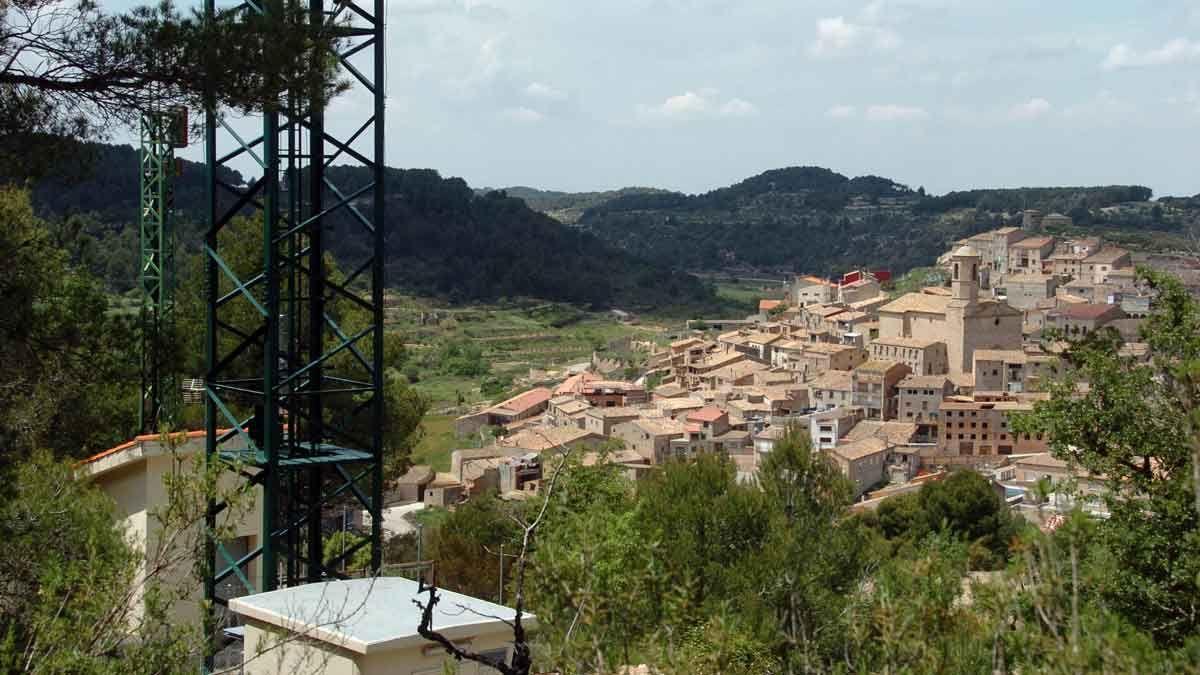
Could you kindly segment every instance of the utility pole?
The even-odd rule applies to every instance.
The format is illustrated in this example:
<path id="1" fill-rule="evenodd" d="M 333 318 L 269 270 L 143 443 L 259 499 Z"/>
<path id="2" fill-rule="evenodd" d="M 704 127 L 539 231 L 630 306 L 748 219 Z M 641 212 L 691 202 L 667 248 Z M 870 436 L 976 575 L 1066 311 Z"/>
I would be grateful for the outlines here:
<path id="1" fill-rule="evenodd" d="M 139 430 L 143 433 L 156 433 L 163 424 L 169 424 L 177 413 L 179 395 L 177 379 L 166 361 L 168 357 L 166 343 L 173 333 L 175 271 L 173 210 L 174 206 L 174 178 L 177 172 L 174 150 L 187 146 L 187 108 L 173 108 L 168 110 L 146 110 L 140 115 L 139 184 L 139 285 L 141 292 L 141 393 L 139 407 Z"/>

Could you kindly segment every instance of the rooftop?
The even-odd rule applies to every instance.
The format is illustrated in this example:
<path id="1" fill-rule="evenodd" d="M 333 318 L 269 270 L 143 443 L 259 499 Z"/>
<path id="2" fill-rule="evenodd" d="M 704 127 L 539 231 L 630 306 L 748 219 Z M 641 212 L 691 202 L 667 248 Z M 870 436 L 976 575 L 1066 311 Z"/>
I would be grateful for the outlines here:
<path id="1" fill-rule="evenodd" d="M 1108 247 L 1091 254 L 1084 261 L 1090 264 L 1111 264 L 1120 258 L 1129 255 L 1127 250 L 1115 247 Z"/>
<path id="2" fill-rule="evenodd" d="M 852 388 L 851 379 L 851 371 L 830 370 L 823 373 L 809 383 L 811 389 L 848 391 Z"/>
<path id="3" fill-rule="evenodd" d="M 893 445 L 884 439 L 870 437 L 844 444 L 839 444 L 833 448 L 833 452 L 844 459 L 851 460 L 861 459 L 867 457 L 883 452 Z"/>
<path id="4" fill-rule="evenodd" d="M 878 312 L 898 313 L 917 312 L 935 314 L 944 314 L 951 298 L 947 296 L 933 295 L 921 293 L 908 293 L 881 307 Z"/>
<path id="5" fill-rule="evenodd" d="M 943 388 L 948 380 L 947 375 L 908 375 L 900 382 L 898 386 L 908 388 L 926 388 L 939 389 Z"/>
<path id="6" fill-rule="evenodd" d="M 769 311 L 779 307 L 784 303 L 780 300 L 768 299 L 760 299 L 758 306 L 760 311 Z"/>
<path id="7" fill-rule="evenodd" d="M 1076 303 L 1078 304 L 1069 304 L 1059 308 L 1057 312 L 1069 319 L 1078 320 L 1092 320 L 1100 318 L 1110 313 L 1121 311 L 1119 306 L 1114 304 Z"/>
<path id="8" fill-rule="evenodd" d="M 871 341 L 872 345 L 890 346 L 910 348 L 924 349 L 937 344 L 944 344 L 942 340 L 919 338 L 889 337 L 879 337 Z"/>
<path id="9" fill-rule="evenodd" d="M 683 435 L 685 432 L 685 426 L 680 422 L 667 418 L 641 418 L 630 422 L 652 436 L 677 435 Z"/>
<path id="10" fill-rule="evenodd" d="M 907 367 L 895 361 L 887 360 L 870 360 L 856 367 L 854 371 L 859 373 L 880 374 L 884 374 L 892 370 L 897 367 L 903 367 L 907 369 Z"/>
<path id="11" fill-rule="evenodd" d="M 1011 245 L 1012 248 L 1025 249 L 1037 249 L 1054 245 L 1054 238 L 1046 236 L 1027 238 L 1016 242 Z"/>
<path id="12" fill-rule="evenodd" d="M 428 644 L 417 632 L 422 612 L 413 602 L 427 600 L 427 596 L 419 592 L 418 582 L 400 577 L 380 577 L 305 584 L 230 600 L 229 608 L 238 614 L 361 654 L 375 653 Z M 452 639 L 462 639 L 476 636 L 482 632 L 505 632 L 509 630 L 505 622 L 515 619 L 514 609 L 439 588 L 440 601 L 433 613 L 433 627 Z M 536 618 L 527 612 L 522 618 L 531 628 L 536 626 Z"/>
<path id="13" fill-rule="evenodd" d="M 1008 363 L 1026 363 L 1028 357 L 1023 350 L 1017 349 L 1010 350 L 996 349 L 976 349 L 974 352 L 974 361 L 998 361 Z"/>
<path id="14" fill-rule="evenodd" d="M 542 451 L 569 444 L 574 442 L 591 438 L 601 439 L 600 435 L 575 427 L 565 426 L 563 427 L 539 427 L 524 429 L 499 441 L 499 445 L 512 448 L 519 448 L 534 451 Z"/>
<path id="15" fill-rule="evenodd" d="M 499 410 L 503 410 L 515 413 L 520 413 L 525 412 L 537 406 L 548 402 L 553 394 L 548 388 L 539 387 L 513 397 L 495 405 L 492 409 Z"/>
<path id="16" fill-rule="evenodd" d="M 843 438 L 846 442 L 851 442 L 871 438 L 882 439 L 893 445 L 905 444 L 911 442 L 917 433 L 918 425 L 914 423 L 894 421 L 863 420 L 848 431 Z"/>
<path id="17" fill-rule="evenodd" d="M 708 406 L 687 415 L 687 420 L 697 422 L 713 422 L 728 414 L 726 412 L 714 406 Z"/>

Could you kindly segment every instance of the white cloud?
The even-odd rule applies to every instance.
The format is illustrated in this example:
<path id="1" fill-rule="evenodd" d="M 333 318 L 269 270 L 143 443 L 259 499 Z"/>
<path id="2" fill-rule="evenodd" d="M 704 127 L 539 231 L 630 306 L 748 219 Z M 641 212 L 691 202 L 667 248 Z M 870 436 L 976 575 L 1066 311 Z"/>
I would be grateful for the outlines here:
<path id="1" fill-rule="evenodd" d="M 872 3 L 864 13 L 867 21 L 857 23 L 846 19 L 842 16 L 819 18 L 816 23 L 816 38 L 809 48 L 810 54 L 817 57 L 829 57 L 861 47 L 883 50 L 895 48 L 900 44 L 900 37 L 890 29 L 871 23 L 878 12 Z"/>
<path id="2" fill-rule="evenodd" d="M 536 110 L 526 107 L 507 108 L 501 112 L 501 116 L 511 121 L 528 124 L 538 123 L 544 119 L 544 115 Z"/>
<path id="3" fill-rule="evenodd" d="M 551 101 L 564 101 L 567 97 L 566 93 L 542 82 L 531 82 L 524 90 L 525 94 L 534 98 Z"/>
<path id="4" fill-rule="evenodd" d="M 865 114 L 866 120 L 886 122 L 891 121 L 915 121 L 928 119 L 930 115 L 924 108 L 895 104 L 881 104 L 868 107 Z"/>
<path id="5" fill-rule="evenodd" d="M 653 105 L 639 104 L 636 108 L 637 115 L 645 119 L 690 119 L 728 117 L 747 117 L 757 115 L 759 111 L 753 103 L 739 98 L 732 98 L 721 102 L 718 89 L 706 88 L 668 97 L 662 103 Z"/>
<path id="6" fill-rule="evenodd" d="M 729 117 L 748 117 L 758 115 L 758 109 L 754 104 L 739 98 L 733 98 L 721 105 L 718 112 L 720 116 Z"/>
<path id="7" fill-rule="evenodd" d="M 1026 102 L 1018 104 L 1012 107 L 1009 112 L 1010 119 L 1019 120 L 1031 120 L 1036 119 L 1048 113 L 1053 107 L 1051 103 L 1044 98 L 1036 97 Z"/>
<path id="8" fill-rule="evenodd" d="M 1195 60 L 1200 57 L 1200 41 L 1194 41 L 1183 38 L 1175 38 L 1158 48 L 1140 52 L 1123 43 L 1112 46 L 1101 65 L 1105 70 L 1138 67 L 1163 66 Z"/>
<path id="9" fill-rule="evenodd" d="M 857 113 L 857 109 L 853 106 L 847 105 L 834 105 L 825 112 L 826 117 L 837 119 L 842 119 L 854 117 Z"/>

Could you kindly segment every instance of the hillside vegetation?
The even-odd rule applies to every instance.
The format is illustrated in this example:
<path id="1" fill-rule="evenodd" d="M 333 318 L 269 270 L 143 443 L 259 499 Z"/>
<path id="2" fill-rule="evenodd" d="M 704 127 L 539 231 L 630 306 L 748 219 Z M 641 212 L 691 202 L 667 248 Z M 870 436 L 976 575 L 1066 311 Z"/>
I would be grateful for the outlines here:
<path id="1" fill-rule="evenodd" d="M 387 169 L 387 281 L 395 288 L 458 302 L 534 297 L 597 307 L 619 307 L 635 310 L 668 308 L 680 312 L 700 311 L 720 306 L 712 290 L 696 278 L 641 259 L 636 254 L 615 248 L 589 233 L 570 228 L 502 192 L 475 194 L 461 178 L 444 178 L 435 171 Z M 119 293 L 136 285 L 138 165 L 136 152 L 128 146 L 85 144 L 80 151 L 88 160 L 81 171 L 57 174 L 32 185 L 34 207 L 43 216 L 64 220 L 63 245 L 70 248 L 74 257 Z M 180 246 L 186 251 L 197 251 L 202 237 L 205 191 L 203 165 L 185 161 L 176 184 L 176 208 Z M 357 226 L 344 214 L 326 219 L 333 235 L 326 240 L 339 263 L 350 267 L 364 255 L 365 237 L 345 235 Z M 328 175 L 339 187 L 362 186 L 368 179 L 361 168 L 333 167 Z M 242 184 L 242 177 L 232 173 L 222 178 L 233 184 Z"/>
<path id="2" fill-rule="evenodd" d="M 1151 203 L 1148 187 L 1126 186 L 973 190 L 934 196 L 886 178 L 871 176 L 851 178 L 820 167 L 794 167 L 764 172 L 732 186 L 697 195 L 677 193 L 625 194 L 587 210 L 579 220 L 580 227 L 624 249 L 634 250 L 662 264 L 676 264 L 692 270 L 746 269 L 834 274 L 860 265 L 890 268 L 899 272 L 931 263 L 953 241 L 994 227 L 1020 223 L 1020 210 L 1030 208 L 1072 215 L 1078 232 L 1113 232 L 1122 234 L 1124 243 L 1147 246 L 1170 245 L 1173 236 L 1200 220 L 1194 201 Z"/>

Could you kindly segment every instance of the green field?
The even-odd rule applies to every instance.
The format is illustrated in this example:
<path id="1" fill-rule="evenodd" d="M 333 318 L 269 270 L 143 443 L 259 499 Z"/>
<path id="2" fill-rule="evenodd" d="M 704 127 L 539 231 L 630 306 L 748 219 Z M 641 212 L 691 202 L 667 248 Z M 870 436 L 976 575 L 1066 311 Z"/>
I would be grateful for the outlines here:
<path id="1" fill-rule="evenodd" d="M 780 283 L 766 283 L 760 280 L 738 279 L 724 279 L 714 281 L 714 286 L 718 297 L 731 303 L 747 313 L 757 312 L 760 299 L 783 299 L 787 293 Z"/>
<path id="2" fill-rule="evenodd" d="M 448 415 L 426 415 L 422 422 L 423 434 L 420 442 L 412 452 L 412 464 L 430 464 L 435 471 L 445 472 L 450 470 L 450 455 L 453 450 L 460 446 L 460 442 L 455 438 L 453 427 L 454 416 Z"/>
<path id="3" fill-rule="evenodd" d="M 402 369 L 415 383 L 415 387 L 430 399 L 432 414 L 457 414 L 480 401 L 500 399 L 502 395 L 531 386 L 530 370 L 557 370 L 567 365 L 588 361 L 594 352 L 625 362 L 636 362 L 639 356 L 626 345 L 627 340 L 665 341 L 666 330 L 674 326 L 653 318 L 640 317 L 636 325 L 620 322 L 610 313 L 585 311 L 566 304 L 526 300 L 492 304 L 448 307 L 425 298 L 392 294 L 387 301 L 386 320 L 388 329 L 402 335 L 408 351 L 408 358 Z M 447 372 L 438 356 L 447 343 L 469 344 L 479 349 L 489 372 L 484 377 L 464 377 Z M 490 397 L 480 391 L 485 377 L 494 381 Z"/>

